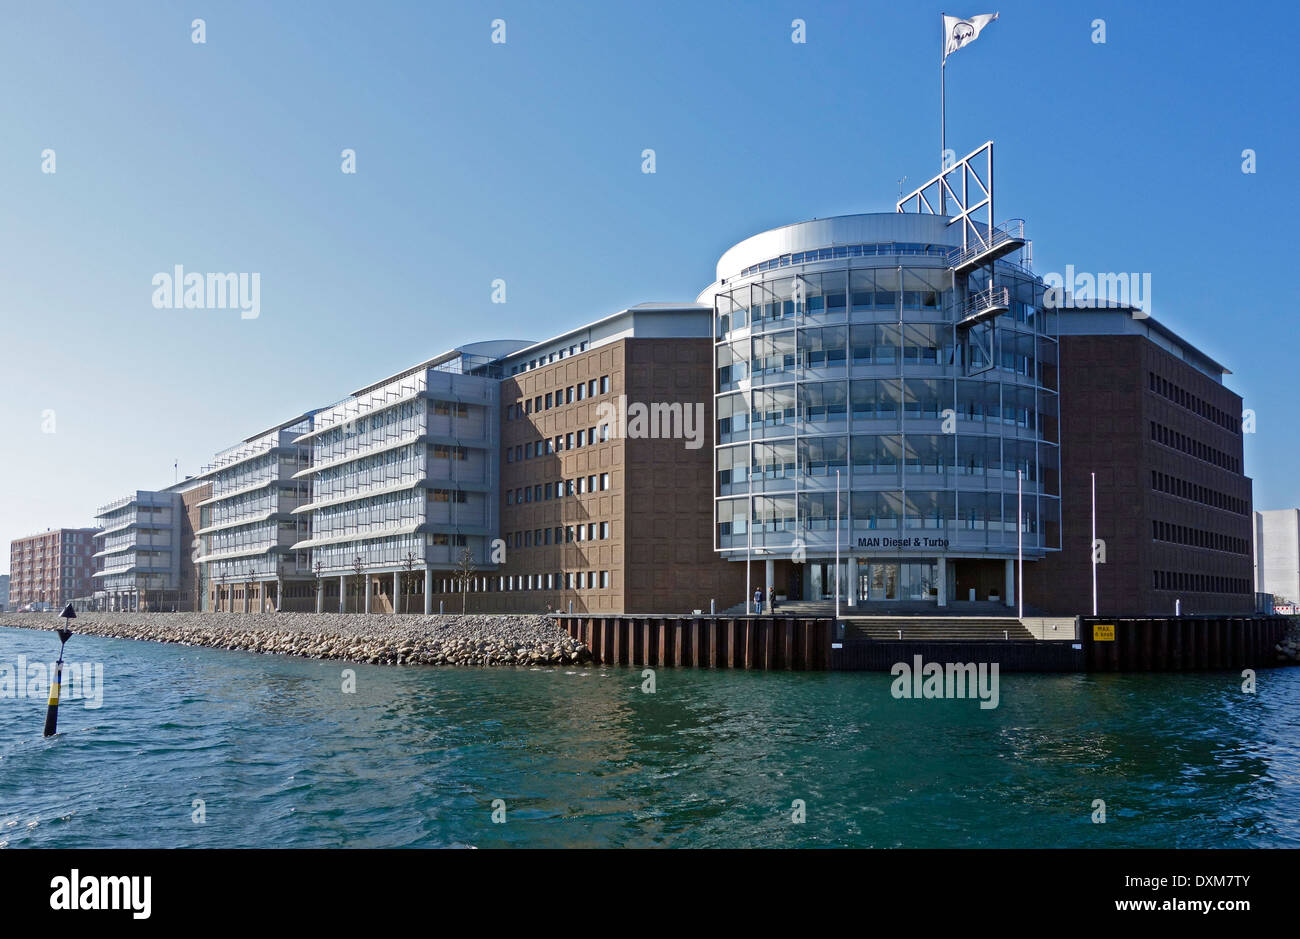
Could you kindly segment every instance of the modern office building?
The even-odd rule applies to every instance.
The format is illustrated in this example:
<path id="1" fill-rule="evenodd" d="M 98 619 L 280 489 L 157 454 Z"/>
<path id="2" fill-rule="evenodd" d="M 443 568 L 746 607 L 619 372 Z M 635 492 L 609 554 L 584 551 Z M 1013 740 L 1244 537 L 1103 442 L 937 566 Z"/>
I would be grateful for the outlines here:
<path id="1" fill-rule="evenodd" d="M 1060 344 L 1062 468 L 1065 520 L 1062 551 L 1025 573 L 1026 603 L 1050 613 L 1092 612 L 1092 486 L 1095 473 L 1098 552 L 1097 609 L 1101 615 L 1252 611 L 1254 607 L 1251 534 L 1252 482 L 1243 472 L 1242 399 L 1222 384 L 1227 369 L 1155 319 L 1132 307 L 1061 308 L 1056 315 Z"/>
<path id="2" fill-rule="evenodd" d="M 1060 548 L 1057 344 L 1052 318 L 1042 315 L 1043 283 L 1014 257 L 1024 244 L 1017 226 L 983 230 L 980 245 L 963 240 L 964 228 L 943 215 L 902 212 L 848 216 L 792 224 L 753 236 L 725 252 L 717 266 L 717 279 L 698 299 L 714 309 L 716 420 L 716 551 L 730 561 L 764 561 L 760 586 L 774 585 L 778 595 L 813 600 L 833 598 L 837 582 L 846 607 L 913 602 L 955 607 L 972 601 L 1013 603 L 1018 535 L 1030 564 Z"/>
<path id="3" fill-rule="evenodd" d="M 540 342 L 492 340 L 460 346 L 243 441 L 157 506 L 143 491 L 102 511 L 105 594 L 129 603 L 145 573 L 157 591 L 176 568 L 177 533 L 151 513 L 192 518 L 197 537 L 194 578 L 206 609 L 434 610 L 628 612 L 737 608 L 758 588 L 789 601 L 841 601 L 847 612 L 933 608 L 982 613 L 1016 606 L 1022 566 L 1026 613 L 1075 614 L 1093 608 L 1092 481 L 1096 474 L 1099 613 L 1248 612 L 1253 604 L 1251 484 L 1243 472 L 1239 397 L 1224 386 L 1225 368 L 1166 327 L 1133 308 L 1064 306 L 1033 270 L 1022 221 L 995 223 L 991 143 L 984 144 L 899 201 L 892 212 L 800 221 L 748 237 L 721 255 L 712 282 L 692 303 L 636 305 Z"/>
<path id="4" fill-rule="evenodd" d="M 358 390 L 343 401 L 315 413 L 312 428 L 295 437 L 296 443 L 310 448 L 310 464 L 293 477 L 311 486 L 310 501 L 294 511 L 309 522 L 309 535 L 292 545 L 294 552 L 309 552 L 320 581 L 319 602 L 323 609 L 370 612 L 428 608 L 436 575 L 456 571 L 467 551 L 470 564 L 485 577 L 498 566 L 490 546 L 498 534 L 500 357 L 527 344 L 503 339 L 460 347 Z"/>
<path id="5" fill-rule="evenodd" d="M 1300 509 L 1288 509 L 1256 511 L 1253 517 L 1253 538 L 1255 565 L 1254 576 L 1255 592 L 1273 595 L 1275 604 L 1293 607 L 1300 603 Z"/>
<path id="6" fill-rule="evenodd" d="M 93 597 L 95 608 L 110 611 L 166 611 L 185 608 L 191 600 L 180 593 L 181 555 L 185 549 L 181 495 L 173 491 L 138 490 L 103 506 L 96 513 L 96 524 L 102 529 L 94 534 L 99 568 L 93 575 L 96 581 Z"/>
<path id="7" fill-rule="evenodd" d="M 706 610 L 713 599 L 720 609 L 744 602 L 744 572 L 719 561 L 711 551 L 712 504 L 709 481 L 712 473 L 711 307 L 648 303 L 619 312 L 502 357 L 499 508 L 504 563 L 472 581 L 468 610 L 609 612 Z M 461 599 L 457 577 L 445 573 L 434 579 L 435 601 L 459 611 Z"/>
<path id="8" fill-rule="evenodd" d="M 315 585 L 309 552 L 294 546 L 308 537 L 309 517 L 295 512 L 310 499 L 310 481 L 301 477 L 310 464 L 311 450 L 297 439 L 312 429 L 312 416 L 309 412 L 258 433 L 218 453 L 195 479 L 208 487 L 206 496 L 193 487 L 187 497 L 187 514 L 198 512 L 193 534 L 197 539 L 197 551 L 192 557 L 202 610 L 212 611 L 314 610 Z"/>
<path id="9" fill-rule="evenodd" d="M 64 603 L 91 590 L 95 564 L 93 559 L 95 528 L 65 528 L 49 530 L 12 541 L 10 547 L 10 565 L 9 604 L 16 610 L 26 609 L 47 610 L 61 608 Z"/>

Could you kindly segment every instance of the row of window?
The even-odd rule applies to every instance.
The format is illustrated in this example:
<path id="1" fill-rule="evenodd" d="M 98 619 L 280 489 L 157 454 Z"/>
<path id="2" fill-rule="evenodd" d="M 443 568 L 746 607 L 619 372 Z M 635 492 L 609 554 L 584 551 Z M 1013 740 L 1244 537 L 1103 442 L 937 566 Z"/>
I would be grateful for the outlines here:
<path id="1" fill-rule="evenodd" d="M 906 324 L 902 329 L 896 324 L 873 324 L 852 327 L 834 326 L 807 328 L 720 343 L 715 352 L 718 388 L 749 378 L 806 369 L 843 369 L 851 361 L 854 366 L 893 366 L 901 360 L 905 365 L 930 366 L 975 365 L 984 365 L 988 356 L 979 346 L 954 345 L 951 327 L 928 324 Z M 998 330 L 991 350 L 993 362 L 1000 368 L 1027 376 L 1035 375 L 1036 339 L 1032 334 Z"/>
<path id="2" fill-rule="evenodd" d="M 538 547 L 609 539 L 611 530 L 610 523 L 606 521 L 566 526 L 558 526 L 507 533 L 505 540 L 508 548 L 517 548 Z"/>
<path id="3" fill-rule="evenodd" d="M 595 444 L 609 441 L 610 429 L 609 424 L 602 424 L 599 428 L 593 427 L 563 434 L 505 448 L 506 462 L 511 463 Z"/>
<path id="4" fill-rule="evenodd" d="M 1152 488 L 1156 491 L 1245 516 L 1250 513 L 1249 504 L 1246 500 L 1161 472 L 1152 470 Z"/>
<path id="5" fill-rule="evenodd" d="M 608 375 L 596 379 L 570 386 L 561 391 L 550 392 L 506 406 L 506 420 L 512 420 L 530 414 L 581 401 L 587 398 L 595 397 L 599 394 L 608 394 L 610 387 L 610 380 Z"/>
<path id="6" fill-rule="evenodd" d="M 510 490 L 505 491 L 505 505 L 513 505 L 544 501 L 610 489 L 610 474 L 606 473 L 595 474 Z"/>
<path id="7" fill-rule="evenodd" d="M 1247 540 L 1207 530 L 1153 520 L 1152 525 L 1153 539 L 1157 541 L 1216 550 L 1242 555 L 1249 555 L 1250 546 Z"/>
<path id="8" fill-rule="evenodd" d="M 610 571 L 606 570 L 592 571 L 560 572 L 543 574 L 509 575 L 502 578 L 504 590 L 559 590 L 608 589 L 611 585 Z"/>
<path id="9" fill-rule="evenodd" d="M 972 531 L 1015 531 L 1018 499 L 1015 493 L 960 493 L 960 500 L 951 492 L 909 491 L 905 493 L 897 491 L 860 491 L 842 494 L 837 501 L 835 493 L 805 493 L 795 496 L 757 497 L 753 499 L 752 520 L 755 532 L 834 530 L 836 517 L 841 529 L 893 530 L 902 527 L 908 529 L 962 529 Z M 718 533 L 721 538 L 746 535 L 748 520 L 744 499 L 718 501 Z M 1032 499 L 1023 502 L 1025 532 L 1037 532 L 1038 508 Z M 1043 508 L 1050 516 L 1055 511 L 1049 504 Z"/>
<path id="10" fill-rule="evenodd" d="M 766 270 L 798 264 L 852 257 L 877 256 L 927 255 L 945 258 L 961 249 L 947 245 L 891 242 L 840 246 L 816 249 L 782 255 L 759 263 L 742 270 L 741 277 Z"/>
<path id="11" fill-rule="evenodd" d="M 1153 371 L 1149 371 L 1149 389 L 1165 398 L 1234 433 L 1240 433 L 1240 418 L 1221 410 L 1198 396 L 1159 376 Z"/>
<path id="12" fill-rule="evenodd" d="M 562 348 L 546 355 L 535 358 L 527 362 L 512 366 L 510 374 L 516 374 L 525 371 L 538 368 L 564 358 L 586 351 L 588 343 L 584 340 L 578 343 L 570 345 L 567 350 Z"/>
<path id="13" fill-rule="evenodd" d="M 1180 591 L 1195 593 L 1245 594 L 1253 592 L 1250 579 L 1174 571 L 1153 571 L 1153 588 L 1157 590 Z"/>
<path id="14" fill-rule="evenodd" d="M 1241 473 L 1241 461 L 1235 457 L 1156 422 L 1150 421 L 1150 439 L 1159 443 L 1234 473 Z"/>
<path id="15" fill-rule="evenodd" d="M 854 420 L 897 420 L 900 412 L 912 419 L 940 419 L 951 409 L 956 420 L 1000 423 L 1033 429 L 1040 425 L 1039 393 L 1035 388 L 987 382 L 959 381 L 955 394 L 950 379 L 901 379 L 893 378 L 827 382 L 807 382 L 763 388 L 721 396 L 717 402 L 719 439 L 725 442 L 728 434 L 743 433 L 749 426 L 772 427 L 793 423 L 797 418 L 806 422 L 843 421 L 851 410 Z M 1043 396 L 1047 416 L 1054 417 L 1054 399 Z"/>

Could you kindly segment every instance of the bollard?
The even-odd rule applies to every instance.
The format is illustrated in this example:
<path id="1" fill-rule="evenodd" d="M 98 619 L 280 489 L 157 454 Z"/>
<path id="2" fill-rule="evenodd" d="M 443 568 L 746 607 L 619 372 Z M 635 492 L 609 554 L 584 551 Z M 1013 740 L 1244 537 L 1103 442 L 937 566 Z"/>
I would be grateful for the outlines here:
<path id="1" fill-rule="evenodd" d="M 444 611 L 444 601 L 439 599 L 439 614 L 442 615 Z"/>
<path id="2" fill-rule="evenodd" d="M 571 616 L 573 612 L 573 602 L 571 599 L 568 604 L 568 612 Z"/>
<path id="3" fill-rule="evenodd" d="M 43 734 L 46 738 L 56 733 L 64 646 L 72 634 L 71 630 L 65 627 L 57 631 L 61 644 L 55 674 L 51 683 Z M 60 615 L 69 623 L 76 615 L 70 602 Z"/>
<path id="4" fill-rule="evenodd" d="M 715 599 L 711 597 L 710 604 L 710 616 L 715 615 Z"/>

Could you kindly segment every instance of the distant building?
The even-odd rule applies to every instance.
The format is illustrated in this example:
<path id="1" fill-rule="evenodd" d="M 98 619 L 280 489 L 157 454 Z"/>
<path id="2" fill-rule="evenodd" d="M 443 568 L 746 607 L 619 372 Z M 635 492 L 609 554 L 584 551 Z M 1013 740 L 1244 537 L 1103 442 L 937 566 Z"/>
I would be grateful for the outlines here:
<path id="1" fill-rule="evenodd" d="M 1256 511 L 1254 517 L 1255 591 L 1262 593 L 1272 594 L 1277 605 L 1300 605 L 1300 509 L 1291 509 Z"/>
<path id="2" fill-rule="evenodd" d="M 16 610 L 30 609 L 45 610 L 60 608 L 65 603 L 92 590 L 94 539 L 96 528 L 52 529 L 12 541 L 10 548 L 10 577 L 8 603 Z"/>
<path id="3" fill-rule="evenodd" d="M 98 608 L 113 611 L 162 611 L 184 608 L 180 591 L 180 567 L 183 544 L 182 499 L 177 492 L 139 490 L 99 508 L 95 520 L 103 529 L 96 534 L 96 557 L 103 566 L 94 575 L 98 582 L 95 592 Z"/>
<path id="4" fill-rule="evenodd" d="M 0 575 L 0 612 L 8 610 L 10 574 Z"/>

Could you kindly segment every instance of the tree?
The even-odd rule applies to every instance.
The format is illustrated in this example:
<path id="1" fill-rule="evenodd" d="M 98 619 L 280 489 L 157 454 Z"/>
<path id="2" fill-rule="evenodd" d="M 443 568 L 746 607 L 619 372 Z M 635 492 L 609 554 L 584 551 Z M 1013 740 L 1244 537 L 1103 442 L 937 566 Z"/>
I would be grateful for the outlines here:
<path id="1" fill-rule="evenodd" d="M 252 610 L 251 596 L 253 583 L 255 582 L 256 572 L 250 565 L 247 575 L 245 598 L 246 596 L 246 605 Z"/>
<path id="2" fill-rule="evenodd" d="M 401 595 L 406 595 L 412 592 L 414 588 L 413 570 L 417 559 L 409 549 L 407 554 L 403 560 L 403 566 L 406 572 L 401 579 L 401 592 L 398 598 L 394 598 L 396 603 L 400 603 Z M 400 613 L 404 611 L 399 607 L 395 606 L 395 612 Z"/>
<path id="3" fill-rule="evenodd" d="M 361 557 L 358 555 L 354 557 L 352 569 L 356 578 L 355 582 L 357 587 L 357 601 L 358 607 L 356 612 L 363 611 L 361 590 L 365 587 L 365 574 L 366 566 Z"/>
<path id="4" fill-rule="evenodd" d="M 473 559 L 473 555 L 470 549 L 466 546 L 459 555 L 456 570 L 462 593 L 462 614 L 466 613 L 467 596 L 470 580 L 476 569 Z"/>
<path id="5" fill-rule="evenodd" d="M 322 597 L 323 587 L 322 570 L 323 566 L 321 561 L 317 560 L 313 567 L 316 582 L 317 604 L 318 610 L 323 612 L 323 601 Z"/>

